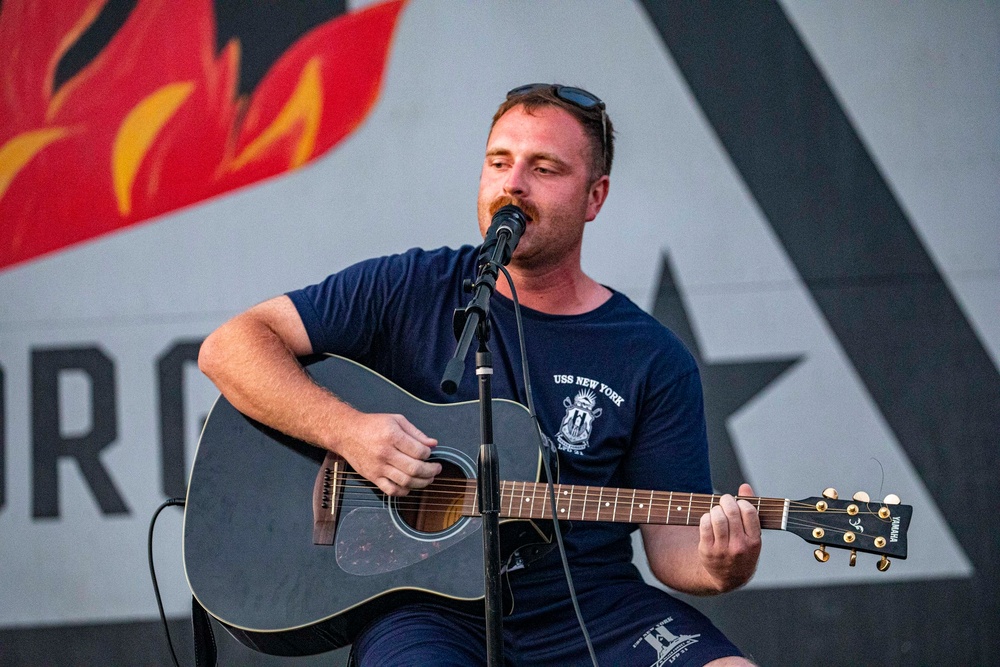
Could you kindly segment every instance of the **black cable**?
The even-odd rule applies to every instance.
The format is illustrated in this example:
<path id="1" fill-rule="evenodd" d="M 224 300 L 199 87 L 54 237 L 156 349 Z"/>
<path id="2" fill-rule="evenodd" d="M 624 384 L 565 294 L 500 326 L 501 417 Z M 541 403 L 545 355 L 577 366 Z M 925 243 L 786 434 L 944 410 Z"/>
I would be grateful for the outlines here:
<path id="1" fill-rule="evenodd" d="M 546 474 L 547 487 L 551 508 L 553 527 L 573 607 L 593 665 L 598 667 L 598 662 L 579 604 L 571 574 L 559 524 L 553 477 L 549 461 L 549 454 L 544 444 L 544 435 L 536 414 L 534 407 L 520 308 L 513 280 L 505 267 L 498 264 L 499 269 L 503 272 L 511 291 L 519 342 L 524 382 L 529 414 L 536 427 L 538 438 L 538 447 Z"/>
<path id="2" fill-rule="evenodd" d="M 179 667 L 179 662 L 177 658 L 171 638 L 155 573 L 153 557 L 153 533 L 156 520 L 161 511 L 167 507 L 173 505 L 183 507 L 185 504 L 185 500 L 181 498 L 170 498 L 158 507 L 152 516 L 150 523 L 148 535 L 148 563 L 154 592 L 160 616 L 170 651 L 175 667 Z"/>

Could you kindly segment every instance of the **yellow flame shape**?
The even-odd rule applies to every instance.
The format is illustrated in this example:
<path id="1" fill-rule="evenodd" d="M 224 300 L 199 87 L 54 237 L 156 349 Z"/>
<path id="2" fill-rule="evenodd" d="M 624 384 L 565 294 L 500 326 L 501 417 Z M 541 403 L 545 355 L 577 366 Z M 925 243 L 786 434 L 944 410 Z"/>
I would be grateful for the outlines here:
<path id="1" fill-rule="evenodd" d="M 194 89 L 194 82 L 178 82 L 165 85 L 139 102 L 124 119 L 115 138 L 112 155 L 112 173 L 114 188 L 120 214 L 124 217 L 131 213 L 133 184 L 143 160 L 163 126 L 170 120 Z"/>
<path id="2" fill-rule="evenodd" d="M 322 113 L 322 87 L 319 58 L 314 57 L 306 63 L 293 93 L 273 122 L 252 142 L 243 151 L 232 163 L 231 170 L 236 171 L 260 156 L 273 144 L 292 131 L 296 123 L 303 122 L 303 127 L 289 164 L 290 169 L 297 168 L 306 162 L 313 153 L 320 125 Z"/>
<path id="3" fill-rule="evenodd" d="M 74 89 L 86 78 L 86 73 L 97 69 L 104 58 L 100 55 L 86 67 L 67 81 L 53 95 L 56 69 L 65 54 L 77 41 L 86 29 L 90 27 L 100 14 L 107 0 L 91 0 L 83 9 L 79 18 L 76 23 L 63 37 L 49 61 L 45 82 L 45 90 L 50 92 L 50 102 L 46 112 L 46 120 L 50 122 L 54 119 L 58 111 L 69 94 Z"/>
<path id="4" fill-rule="evenodd" d="M 0 198 L 1 200 L 13 180 L 23 167 L 39 152 L 51 143 L 64 137 L 70 132 L 67 128 L 53 127 L 34 130 L 22 133 L 11 139 L 0 148 Z"/>

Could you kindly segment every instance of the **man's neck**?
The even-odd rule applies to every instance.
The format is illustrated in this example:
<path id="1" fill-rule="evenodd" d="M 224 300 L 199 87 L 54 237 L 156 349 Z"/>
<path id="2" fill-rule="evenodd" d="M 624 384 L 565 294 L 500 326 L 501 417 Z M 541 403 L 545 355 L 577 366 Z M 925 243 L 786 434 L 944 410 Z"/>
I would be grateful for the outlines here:
<path id="1" fill-rule="evenodd" d="M 611 291 L 589 277 L 578 266 L 574 268 L 562 267 L 548 270 L 534 271 L 509 267 L 518 295 L 518 299 L 521 305 L 543 313 L 558 315 L 575 315 L 590 312 L 605 303 L 612 295 Z M 511 297 L 510 289 L 505 279 L 501 275 L 497 283 L 497 291 L 507 297 Z"/>

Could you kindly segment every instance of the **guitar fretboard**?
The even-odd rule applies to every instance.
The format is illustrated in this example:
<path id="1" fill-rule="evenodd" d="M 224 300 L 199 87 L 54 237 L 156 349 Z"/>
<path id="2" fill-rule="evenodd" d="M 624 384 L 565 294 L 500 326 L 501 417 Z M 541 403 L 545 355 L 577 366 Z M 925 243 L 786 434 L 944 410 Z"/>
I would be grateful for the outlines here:
<path id="1" fill-rule="evenodd" d="M 556 484 L 554 490 L 556 499 L 555 508 L 559 518 L 568 520 L 670 525 L 697 525 L 702 515 L 718 504 L 722 494 L 704 494 L 625 489 Z M 512 482 L 502 481 L 501 486 L 501 502 L 500 513 L 503 518 L 534 519 L 552 519 L 552 508 L 546 484 L 533 482 Z M 788 499 L 757 497 L 742 497 L 757 508 L 762 529 L 785 529 L 789 503 Z M 464 514 L 478 515 L 475 480 L 468 480 Z"/>

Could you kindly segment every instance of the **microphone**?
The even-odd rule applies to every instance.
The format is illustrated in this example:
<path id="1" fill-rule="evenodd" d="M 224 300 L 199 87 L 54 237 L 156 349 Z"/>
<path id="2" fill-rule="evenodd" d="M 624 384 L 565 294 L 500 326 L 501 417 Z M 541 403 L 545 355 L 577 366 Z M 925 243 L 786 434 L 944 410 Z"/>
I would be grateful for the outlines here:
<path id="1" fill-rule="evenodd" d="M 499 263 L 504 266 L 508 264 L 519 241 L 526 228 L 526 215 L 522 209 L 512 203 L 502 207 L 494 214 L 480 251 L 480 263 L 485 263 L 497 257 L 496 249 L 499 245 Z"/>

